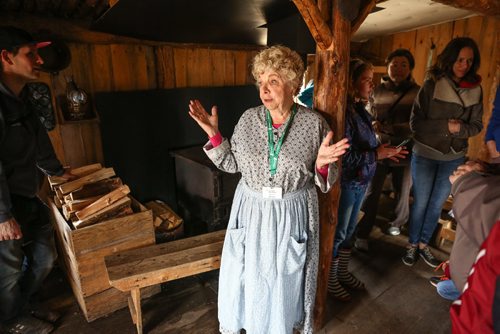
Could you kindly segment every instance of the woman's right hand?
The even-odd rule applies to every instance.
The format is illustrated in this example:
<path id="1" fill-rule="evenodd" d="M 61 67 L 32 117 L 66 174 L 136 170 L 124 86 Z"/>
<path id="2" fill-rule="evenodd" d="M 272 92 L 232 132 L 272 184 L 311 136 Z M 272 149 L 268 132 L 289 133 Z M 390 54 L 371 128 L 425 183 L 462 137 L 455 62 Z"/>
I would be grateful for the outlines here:
<path id="1" fill-rule="evenodd" d="M 378 160 L 389 159 L 399 163 L 399 159 L 404 159 L 409 152 L 407 151 L 405 147 L 400 147 L 398 148 L 389 146 L 389 145 L 390 144 L 386 143 L 377 147 L 377 158 Z"/>
<path id="2" fill-rule="evenodd" d="M 189 105 L 189 114 L 207 134 L 211 138 L 215 136 L 219 132 L 218 127 L 218 118 L 217 107 L 213 106 L 211 110 L 211 115 L 209 114 L 198 100 L 190 100 Z"/>

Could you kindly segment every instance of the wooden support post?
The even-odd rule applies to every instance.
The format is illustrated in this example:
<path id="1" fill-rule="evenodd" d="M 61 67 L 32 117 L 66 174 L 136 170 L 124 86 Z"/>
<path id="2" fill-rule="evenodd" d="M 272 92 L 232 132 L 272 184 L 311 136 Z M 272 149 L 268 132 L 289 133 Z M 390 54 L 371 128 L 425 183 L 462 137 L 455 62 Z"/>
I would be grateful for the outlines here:
<path id="1" fill-rule="evenodd" d="M 143 334 L 142 318 L 141 301 L 140 288 L 135 288 L 130 291 L 131 296 L 130 296 L 128 300 L 129 308 L 133 322 L 136 326 L 137 332 L 139 334 Z"/>
<path id="2" fill-rule="evenodd" d="M 351 35 L 355 33 L 359 28 L 370 12 L 372 11 L 376 4 L 376 0 L 365 0 L 365 4 L 360 9 L 356 18 L 352 21 L 351 26 Z"/>
<path id="3" fill-rule="evenodd" d="M 329 48 L 332 42 L 332 35 L 331 31 L 322 16 L 316 4 L 313 0 L 292 0 L 298 9 L 302 16 L 311 33 L 317 44 L 319 48 L 323 50 Z"/>
<path id="4" fill-rule="evenodd" d="M 496 16 L 500 15 L 500 2 L 497 0 L 481 0 L 477 1 L 463 0 L 432 0 L 432 1 L 447 5 L 466 10 L 470 10 L 489 16 Z"/>
<path id="5" fill-rule="evenodd" d="M 342 16 L 338 10 L 339 2 L 345 0 L 333 0 L 333 17 L 332 22 L 333 42 L 331 47 L 327 50 L 317 50 L 316 57 L 316 63 L 314 97 L 314 108 L 322 112 L 334 132 L 334 142 L 344 137 L 344 116 L 346 105 L 346 94 L 348 83 L 348 72 L 351 29 L 351 22 Z M 317 290 L 315 308 L 315 329 L 318 330 L 324 326 L 326 300 L 327 296 L 327 286 L 334 236 L 337 223 L 337 213 L 340 191 L 340 180 L 338 180 L 331 191 L 326 194 L 319 193 L 320 221 L 320 253 Z"/>

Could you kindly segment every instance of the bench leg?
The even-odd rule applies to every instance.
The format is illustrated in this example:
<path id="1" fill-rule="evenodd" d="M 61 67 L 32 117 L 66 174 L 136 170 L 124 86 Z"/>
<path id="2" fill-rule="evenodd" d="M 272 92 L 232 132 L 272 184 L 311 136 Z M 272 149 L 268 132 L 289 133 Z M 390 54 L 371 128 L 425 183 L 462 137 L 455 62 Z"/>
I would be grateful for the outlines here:
<path id="1" fill-rule="evenodd" d="M 132 289 L 130 292 L 131 296 L 128 298 L 128 302 L 129 308 L 133 322 L 136 326 L 138 334 L 142 334 L 143 332 L 142 320 L 141 301 L 140 290 L 141 289 L 137 288 L 136 289 Z"/>

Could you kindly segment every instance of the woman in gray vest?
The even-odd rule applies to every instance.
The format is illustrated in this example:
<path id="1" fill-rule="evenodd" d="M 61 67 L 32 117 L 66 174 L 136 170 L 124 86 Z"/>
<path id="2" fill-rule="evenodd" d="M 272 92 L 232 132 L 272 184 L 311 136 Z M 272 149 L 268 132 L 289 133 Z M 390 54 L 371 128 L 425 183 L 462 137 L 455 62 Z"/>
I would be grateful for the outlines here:
<path id="1" fill-rule="evenodd" d="M 480 54 L 476 43 L 470 38 L 461 37 L 451 40 L 437 59 L 437 63 L 429 70 L 429 77 L 424 83 L 418 94 L 413 107 L 410 123 L 414 136 L 413 154 L 411 163 L 414 201 L 410 218 L 408 250 L 402 260 L 405 265 L 412 266 L 420 256 L 430 267 L 437 267 L 440 262 L 433 255 L 428 246 L 431 237 L 437 224 L 444 203 L 450 193 L 451 185 L 448 178 L 457 167 L 463 163 L 467 150 L 469 138 L 479 133 L 483 127 L 482 120 L 483 113 L 481 79 L 477 72 L 480 65 Z"/>

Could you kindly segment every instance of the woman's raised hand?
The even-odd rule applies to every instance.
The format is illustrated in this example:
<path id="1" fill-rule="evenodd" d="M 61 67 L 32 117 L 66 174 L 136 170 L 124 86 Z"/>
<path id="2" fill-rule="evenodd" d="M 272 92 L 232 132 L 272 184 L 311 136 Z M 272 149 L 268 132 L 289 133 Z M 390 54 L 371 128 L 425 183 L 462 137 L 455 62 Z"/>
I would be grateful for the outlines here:
<path id="1" fill-rule="evenodd" d="M 345 138 L 337 142 L 338 143 L 330 144 L 333 137 L 333 132 L 329 131 L 319 148 L 317 157 L 316 162 L 316 168 L 320 169 L 331 163 L 338 161 L 340 156 L 342 156 L 350 146 L 347 138 Z"/>
<path id="2" fill-rule="evenodd" d="M 388 159 L 392 160 L 399 163 L 399 159 L 404 159 L 408 153 L 409 153 L 404 146 L 398 148 L 389 146 L 389 144 L 385 143 L 386 144 L 381 144 L 377 149 L 377 159 L 380 160 L 384 159 Z"/>
<path id="3" fill-rule="evenodd" d="M 219 132 L 218 127 L 218 118 L 217 107 L 213 106 L 211 110 L 211 115 L 209 114 L 198 100 L 190 100 L 189 105 L 189 114 L 207 134 L 210 138 L 214 136 Z"/>

